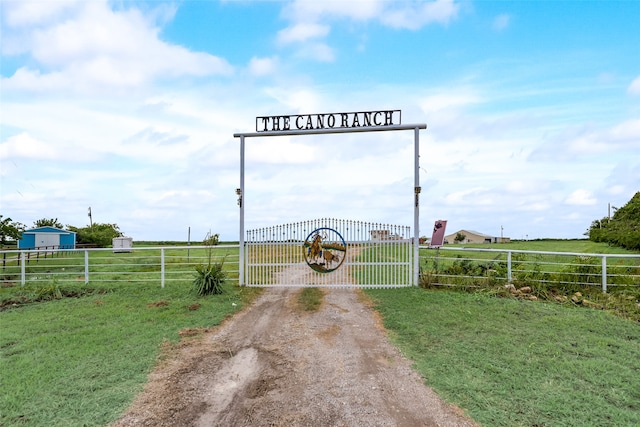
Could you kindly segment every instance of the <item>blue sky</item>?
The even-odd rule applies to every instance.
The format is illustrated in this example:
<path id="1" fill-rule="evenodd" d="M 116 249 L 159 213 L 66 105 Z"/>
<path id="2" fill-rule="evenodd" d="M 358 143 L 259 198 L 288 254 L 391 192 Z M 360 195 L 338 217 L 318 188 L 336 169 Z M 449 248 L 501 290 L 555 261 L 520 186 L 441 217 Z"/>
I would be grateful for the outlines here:
<path id="1" fill-rule="evenodd" d="M 607 216 L 607 205 L 622 207 L 640 187 L 640 1 L 272 1 L 34 1 L 0 0 L 0 214 L 30 226 L 40 218 L 56 218 L 65 225 L 88 226 L 87 208 L 91 206 L 94 222 L 117 223 L 122 231 L 136 240 L 186 240 L 189 226 L 193 240 L 201 240 L 209 230 L 225 240 L 238 240 L 239 141 L 232 134 L 255 129 L 255 116 L 401 109 L 403 123 L 427 123 L 420 137 L 421 235 L 430 235 L 434 220 L 448 219 L 447 233 L 467 229 L 514 238 L 581 238 L 593 220 Z M 413 225 L 413 132 L 382 132 L 359 134 L 257 138 L 246 140 L 246 229 L 324 217 Z"/>

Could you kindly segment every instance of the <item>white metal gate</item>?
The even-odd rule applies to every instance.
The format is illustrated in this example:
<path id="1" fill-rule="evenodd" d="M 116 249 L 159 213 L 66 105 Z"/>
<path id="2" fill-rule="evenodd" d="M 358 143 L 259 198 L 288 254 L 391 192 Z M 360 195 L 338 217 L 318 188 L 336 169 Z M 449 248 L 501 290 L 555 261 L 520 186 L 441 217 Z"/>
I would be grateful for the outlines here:
<path id="1" fill-rule="evenodd" d="M 240 186 L 236 190 L 240 209 L 239 234 L 240 254 L 239 284 L 250 286 L 268 286 L 276 284 L 287 286 L 307 285 L 328 286 L 370 286 L 389 287 L 419 285 L 419 198 L 421 191 L 419 180 L 419 130 L 427 128 L 426 124 L 401 124 L 401 110 L 377 110 L 373 111 L 286 115 L 256 117 L 256 132 L 233 133 L 240 140 Z M 346 256 L 341 261 L 345 268 L 335 268 L 334 259 L 319 258 L 320 251 L 311 253 L 311 259 L 304 259 L 305 253 L 300 245 L 309 250 L 313 243 L 303 241 L 311 235 L 300 236 L 312 227 L 313 221 L 266 228 L 245 233 L 245 138 L 392 131 L 409 131 L 414 132 L 414 192 L 412 199 L 414 221 L 412 239 L 408 227 L 368 224 L 337 220 L 317 220 L 334 222 L 339 231 L 327 226 L 319 226 L 327 232 L 347 236 L 343 249 L 335 241 L 330 243 L 328 256 L 340 258 L 342 251 Z M 405 281 L 407 271 L 410 277 Z M 389 239 L 384 237 L 388 231 Z M 374 233 L 379 241 L 375 242 Z"/>
<path id="2" fill-rule="evenodd" d="M 413 282 L 414 254 L 410 227 L 339 219 L 318 219 L 308 221 L 248 230 L 244 243 L 244 266 L 243 285 L 266 287 L 287 286 L 291 287 L 310 286 L 333 287 L 377 287 L 386 288 L 411 286 Z"/>

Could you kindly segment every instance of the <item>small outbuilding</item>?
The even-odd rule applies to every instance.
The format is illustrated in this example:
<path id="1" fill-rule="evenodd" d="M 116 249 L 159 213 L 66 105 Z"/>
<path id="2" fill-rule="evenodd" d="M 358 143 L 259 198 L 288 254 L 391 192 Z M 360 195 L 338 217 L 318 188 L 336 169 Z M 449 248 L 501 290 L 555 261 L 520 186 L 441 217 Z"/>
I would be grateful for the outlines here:
<path id="1" fill-rule="evenodd" d="M 132 252 L 133 241 L 131 237 L 117 237 L 112 239 L 112 245 L 114 253 L 125 252 Z"/>
<path id="2" fill-rule="evenodd" d="M 479 243 L 501 243 L 510 242 L 510 237 L 498 237 L 485 234 L 476 231 L 470 230 L 466 230 L 462 229 L 454 233 L 445 236 L 445 243 L 452 244 Z M 464 236 L 463 240 L 456 240 L 456 236 Z"/>
<path id="3" fill-rule="evenodd" d="M 41 248 L 46 249 L 75 249 L 76 239 L 76 233 L 71 231 L 63 230 L 55 227 L 45 226 L 22 231 L 22 238 L 18 242 L 18 249 L 23 249 L 28 250 Z"/>

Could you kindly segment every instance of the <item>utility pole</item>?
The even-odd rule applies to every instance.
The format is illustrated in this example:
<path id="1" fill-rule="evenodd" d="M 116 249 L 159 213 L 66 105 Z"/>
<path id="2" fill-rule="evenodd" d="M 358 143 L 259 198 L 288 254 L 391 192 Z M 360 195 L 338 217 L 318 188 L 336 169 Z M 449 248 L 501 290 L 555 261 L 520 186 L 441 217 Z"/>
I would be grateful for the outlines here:
<path id="1" fill-rule="evenodd" d="M 92 216 L 91 207 L 89 207 L 88 210 L 88 216 L 90 220 L 90 227 L 92 230 Z"/>

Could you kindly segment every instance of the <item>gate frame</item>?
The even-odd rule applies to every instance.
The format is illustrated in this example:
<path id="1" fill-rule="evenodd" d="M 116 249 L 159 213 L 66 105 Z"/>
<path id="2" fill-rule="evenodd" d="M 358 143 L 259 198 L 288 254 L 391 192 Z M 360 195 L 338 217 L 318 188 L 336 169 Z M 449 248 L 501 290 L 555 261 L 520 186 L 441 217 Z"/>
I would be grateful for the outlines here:
<path id="1" fill-rule="evenodd" d="M 234 133 L 234 138 L 240 138 L 240 188 L 236 190 L 240 212 L 239 237 L 239 285 L 244 286 L 244 256 L 245 246 L 244 201 L 243 197 L 245 185 L 245 138 L 259 137 L 290 136 L 347 133 L 414 130 L 414 192 L 415 196 L 414 207 L 413 268 L 413 286 L 418 286 L 419 282 L 419 197 L 421 190 L 419 179 L 419 129 L 427 129 L 427 124 L 416 124 L 354 127 L 346 128 L 310 129 L 278 131 Z"/>

